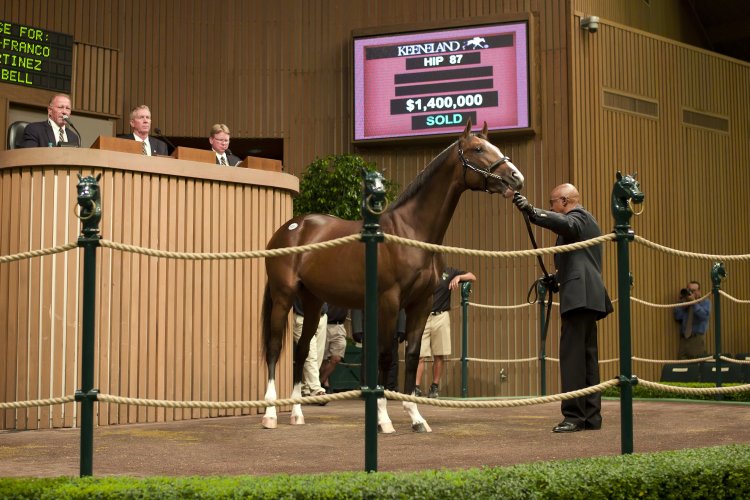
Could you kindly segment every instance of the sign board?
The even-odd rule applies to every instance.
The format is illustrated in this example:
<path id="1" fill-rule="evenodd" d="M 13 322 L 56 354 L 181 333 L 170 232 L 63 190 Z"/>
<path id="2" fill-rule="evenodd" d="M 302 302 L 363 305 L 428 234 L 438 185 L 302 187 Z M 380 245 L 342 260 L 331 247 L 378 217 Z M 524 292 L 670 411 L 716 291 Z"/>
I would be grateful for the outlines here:
<path id="1" fill-rule="evenodd" d="M 14 84 L 66 93 L 70 93 L 71 87 L 73 49 L 74 40 L 72 36 L 0 20 L 0 83 Z"/>
<path id="2" fill-rule="evenodd" d="M 469 117 L 477 125 L 486 121 L 490 131 L 526 129 L 530 128 L 528 49 L 528 21 L 393 34 L 353 36 L 354 70 L 354 141 L 362 141 L 460 133 Z"/>

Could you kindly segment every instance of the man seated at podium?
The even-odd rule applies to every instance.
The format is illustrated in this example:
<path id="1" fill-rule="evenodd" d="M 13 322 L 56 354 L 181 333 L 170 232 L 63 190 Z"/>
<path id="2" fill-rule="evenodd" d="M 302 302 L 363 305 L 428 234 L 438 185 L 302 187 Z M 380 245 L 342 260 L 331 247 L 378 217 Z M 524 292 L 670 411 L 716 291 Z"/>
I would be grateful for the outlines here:
<path id="1" fill-rule="evenodd" d="M 116 137 L 127 139 L 135 140 L 142 143 L 143 153 L 145 155 L 153 156 L 157 155 L 168 156 L 168 149 L 166 143 L 156 138 L 150 137 L 151 123 L 151 114 L 148 105 L 138 105 L 130 111 L 130 123 L 132 134 L 121 134 Z"/>
<path id="2" fill-rule="evenodd" d="M 31 123 L 25 128 L 22 141 L 18 146 L 23 148 L 44 147 L 48 147 L 55 146 L 61 143 L 70 142 L 77 145 L 79 141 L 78 135 L 67 127 L 65 119 L 70 116 L 72 109 L 70 96 L 63 94 L 55 94 L 49 102 L 48 107 L 48 119 L 44 121 Z"/>
<path id="3" fill-rule="evenodd" d="M 241 162 L 240 158 L 232 154 L 232 153 L 228 148 L 230 140 L 230 131 L 226 124 L 214 124 L 211 129 L 209 139 L 212 149 L 216 156 L 216 164 L 230 166 L 235 166 Z"/>

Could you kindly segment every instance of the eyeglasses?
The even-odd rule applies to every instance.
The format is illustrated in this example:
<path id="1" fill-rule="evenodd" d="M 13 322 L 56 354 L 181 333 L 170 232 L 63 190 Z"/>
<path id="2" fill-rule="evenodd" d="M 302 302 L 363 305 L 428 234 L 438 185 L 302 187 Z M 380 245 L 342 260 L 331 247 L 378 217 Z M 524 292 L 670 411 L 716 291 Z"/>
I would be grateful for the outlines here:
<path id="1" fill-rule="evenodd" d="M 230 139 L 219 139 L 214 137 L 213 140 L 220 143 L 229 143 L 230 141 Z"/>
<path id="2" fill-rule="evenodd" d="M 567 199 L 566 197 L 560 197 L 558 198 L 554 198 L 549 200 L 549 205 L 552 206 L 553 206 L 555 201 L 559 200 L 563 200 L 563 201 Z"/>

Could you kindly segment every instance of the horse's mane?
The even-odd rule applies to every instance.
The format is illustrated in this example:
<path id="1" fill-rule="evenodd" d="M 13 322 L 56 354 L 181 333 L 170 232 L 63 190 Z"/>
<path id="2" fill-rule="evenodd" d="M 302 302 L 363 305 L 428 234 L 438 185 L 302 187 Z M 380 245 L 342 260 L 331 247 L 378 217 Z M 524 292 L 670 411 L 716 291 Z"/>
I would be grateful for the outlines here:
<path id="1" fill-rule="evenodd" d="M 388 211 L 394 210 L 405 203 L 415 195 L 429 180 L 439 166 L 443 164 L 446 158 L 457 141 L 450 145 L 432 160 L 425 167 L 404 190 L 393 203 L 389 206 Z"/>

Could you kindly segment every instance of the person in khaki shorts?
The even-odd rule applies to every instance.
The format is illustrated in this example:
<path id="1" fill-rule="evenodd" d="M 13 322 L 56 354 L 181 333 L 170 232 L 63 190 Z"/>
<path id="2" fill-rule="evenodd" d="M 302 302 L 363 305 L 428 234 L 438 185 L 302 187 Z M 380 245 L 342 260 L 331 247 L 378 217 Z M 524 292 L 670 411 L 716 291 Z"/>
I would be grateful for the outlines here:
<path id="1" fill-rule="evenodd" d="M 343 308 L 333 305 L 328 305 L 327 320 L 327 328 L 324 354 L 319 377 L 321 385 L 327 393 L 331 393 L 329 382 L 329 378 L 335 369 L 338 363 L 344 358 L 347 344 L 346 339 L 346 330 L 344 324 L 349 312 L 348 309 Z"/>
<path id="2" fill-rule="evenodd" d="M 416 377 L 417 385 L 414 393 L 418 396 L 422 395 L 420 387 L 426 357 L 433 357 L 433 380 L 428 394 L 428 398 L 437 398 L 439 394 L 439 387 L 441 379 L 444 357 L 451 354 L 450 321 L 449 313 L 451 298 L 451 291 L 459 287 L 460 282 L 476 282 L 476 277 L 472 272 L 460 271 L 447 266 L 439 276 L 439 281 L 434 293 L 432 311 L 429 316 L 421 339 L 420 354 Z"/>

